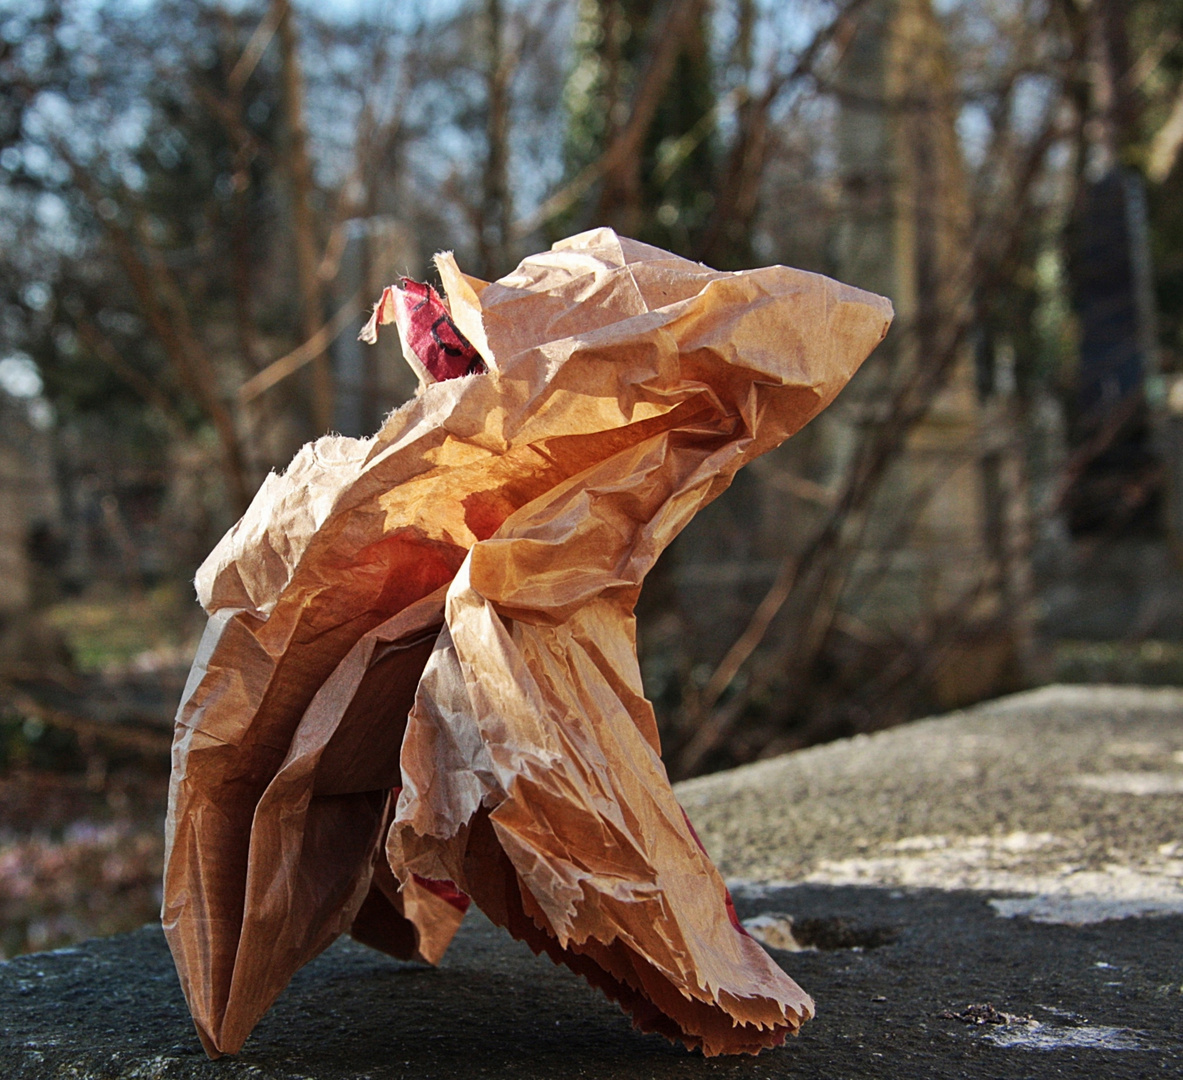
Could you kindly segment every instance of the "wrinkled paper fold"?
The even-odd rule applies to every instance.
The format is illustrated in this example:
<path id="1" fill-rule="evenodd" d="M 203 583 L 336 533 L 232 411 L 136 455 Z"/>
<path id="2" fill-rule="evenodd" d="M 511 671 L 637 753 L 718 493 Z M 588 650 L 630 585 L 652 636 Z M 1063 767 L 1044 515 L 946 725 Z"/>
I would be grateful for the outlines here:
<path id="1" fill-rule="evenodd" d="M 646 571 L 694 514 L 724 490 L 740 466 L 779 444 L 825 407 L 887 331 L 890 303 L 823 277 L 781 267 L 724 274 L 599 229 L 561 242 L 492 285 L 463 275 L 449 254 L 436 258 L 455 329 L 478 351 L 486 372 L 428 382 L 369 439 L 326 437 L 302 449 L 283 475 L 273 475 L 198 572 L 198 592 L 210 618 L 177 716 L 162 919 L 199 1035 L 210 1054 L 236 1052 L 295 971 L 344 932 L 402 958 L 439 961 L 471 898 L 493 921 L 583 976 L 630 1012 L 636 1024 L 714 1054 L 776 1046 L 812 1015 L 812 1001 L 735 922 L 724 886 L 672 794 L 637 663 L 633 611 Z"/>

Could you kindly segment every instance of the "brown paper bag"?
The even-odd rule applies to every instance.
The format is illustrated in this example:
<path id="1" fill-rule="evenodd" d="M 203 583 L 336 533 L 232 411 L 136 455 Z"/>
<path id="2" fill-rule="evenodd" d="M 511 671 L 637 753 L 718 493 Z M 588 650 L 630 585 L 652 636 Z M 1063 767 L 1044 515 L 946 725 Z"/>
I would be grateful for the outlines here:
<path id="1" fill-rule="evenodd" d="M 812 1014 L 812 1002 L 729 917 L 727 892 L 672 795 L 636 659 L 633 611 L 645 572 L 696 512 L 719 494 L 743 464 L 780 443 L 825 407 L 887 331 L 890 303 L 816 275 L 779 267 L 723 274 L 599 229 L 561 242 L 492 285 L 464 276 L 448 253 L 437 258 L 458 338 L 480 353 L 472 374 L 437 382 L 420 362 L 421 390 L 370 439 L 323 438 L 301 450 L 283 475 L 273 475 L 198 572 L 198 593 L 210 617 L 176 720 L 162 920 L 198 1031 L 209 1054 L 236 1052 L 295 971 L 344 932 L 400 957 L 439 960 L 470 896 L 497 924 L 582 975 L 631 1013 L 636 1024 L 712 1054 L 775 1046 Z"/>

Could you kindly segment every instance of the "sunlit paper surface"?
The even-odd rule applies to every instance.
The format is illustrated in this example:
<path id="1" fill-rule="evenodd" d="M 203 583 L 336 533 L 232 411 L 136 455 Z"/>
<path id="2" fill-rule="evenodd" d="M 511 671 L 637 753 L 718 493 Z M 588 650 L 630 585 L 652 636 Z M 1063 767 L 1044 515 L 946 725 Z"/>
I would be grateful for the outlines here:
<path id="1" fill-rule="evenodd" d="M 236 1052 L 295 971 L 344 932 L 399 957 L 438 962 L 461 919 L 465 893 L 495 922 L 583 976 L 629 1012 L 636 1024 L 716 1055 L 777 1045 L 812 1015 L 812 1001 L 729 916 L 725 885 L 696 840 L 670 788 L 636 659 L 633 611 L 645 573 L 693 515 L 725 489 L 740 466 L 789 437 L 828 404 L 887 331 L 889 302 L 822 277 L 782 267 L 722 273 L 599 229 L 561 242 L 492 285 L 463 275 L 449 253 L 436 258 L 453 321 L 484 359 L 487 373 L 430 381 L 370 439 L 326 437 L 301 449 L 284 474 L 272 476 L 197 573 L 198 594 L 210 617 L 176 720 L 162 920 L 202 1043 L 211 1054 Z"/>

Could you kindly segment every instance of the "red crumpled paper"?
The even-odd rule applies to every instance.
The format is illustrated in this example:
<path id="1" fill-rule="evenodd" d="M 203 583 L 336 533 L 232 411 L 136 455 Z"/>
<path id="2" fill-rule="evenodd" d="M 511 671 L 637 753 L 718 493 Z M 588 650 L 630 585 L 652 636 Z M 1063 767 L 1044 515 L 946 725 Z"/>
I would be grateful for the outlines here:
<path id="1" fill-rule="evenodd" d="M 782 442 L 826 406 L 888 329 L 890 303 L 822 277 L 781 267 L 724 274 L 599 229 L 559 243 L 493 285 L 462 275 L 450 254 L 436 257 L 449 304 L 414 282 L 386 291 L 367 330 L 394 319 L 422 387 L 371 439 L 323 438 L 301 450 L 283 475 L 272 475 L 197 574 L 198 593 L 210 617 L 177 717 L 168 820 L 163 922 L 197 1029 L 209 1054 L 236 1052 L 295 971 L 344 932 L 398 957 L 439 961 L 471 898 L 493 921 L 583 976 L 630 1012 L 635 1024 L 714 1054 L 776 1046 L 812 1015 L 812 1001 L 739 926 L 724 886 L 672 794 L 636 659 L 633 611 L 645 573 L 693 514 L 724 490 L 741 465 Z"/>

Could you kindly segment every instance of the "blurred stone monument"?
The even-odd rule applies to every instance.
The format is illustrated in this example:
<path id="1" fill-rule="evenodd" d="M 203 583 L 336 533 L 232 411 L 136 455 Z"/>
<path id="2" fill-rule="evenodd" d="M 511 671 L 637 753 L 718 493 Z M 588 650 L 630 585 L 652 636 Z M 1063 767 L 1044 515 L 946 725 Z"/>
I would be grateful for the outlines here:
<path id="1" fill-rule="evenodd" d="M 1022 636 L 1030 638 L 1030 577 L 1025 548 L 1026 513 L 1021 450 L 1014 440 L 1006 380 L 982 397 L 971 334 L 956 335 L 972 299 L 969 195 L 955 123 L 957 99 L 944 34 L 928 0 L 878 0 L 859 8 L 836 81 L 839 109 L 836 136 L 841 203 L 832 270 L 840 280 L 890 297 L 897 313 L 893 329 L 833 405 L 792 440 L 739 475 L 734 489 L 695 521 L 678 553 L 677 583 L 708 658 L 715 641 L 715 661 L 742 630 L 785 555 L 803 552 L 832 508 L 860 445 L 890 417 L 898 388 L 945 358 L 940 388 L 884 478 L 868 512 L 845 523 L 843 540 L 857 553 L 839 569 L 838 625 L 868 643 L 914 636 L 941 618 L 972 626 L 990 624 L 1004 602 L 1021 613 Z M 991 640 L 963 648 L 948 666 L 953 680 L 939 691 L 941 705 L 974 700 L 997 689 L 1015 657 L 1014 642 Z"/>
<path id="2" fill-rule="evenodd" d="M 955 342 L 952 335 L 971 301 L 968 189 L 955 127 L 956 96 L 944 36 L 927 0 L 879 0 L 863 9 L 844 58 L 839 79 L 838 148 L 844 207 L 836 247 L 836 269 L 840 279 L 891 297 L 897 313 L 893 330 L 823 420 L 817 436 L 828 451 L 817 459 L 828 471 L 814 478 L 826 488 L 838 484 L 855 449 L 873 426 L 891 421 L 885 413 L 901 382 L 923 376 L 924 367 L 944 361 L 948 370 L 929 410 L 912 431 L 900 459 L 890 468 L 869 515 L 859 555 L 843 599 L 857 618 L 885 631 L 906 628 L 953 605 L 966 603 L 981 578 L 985 549 L 986 512 L 978 460 L 982 421 L 972 347 L 968 335 Z"/>

